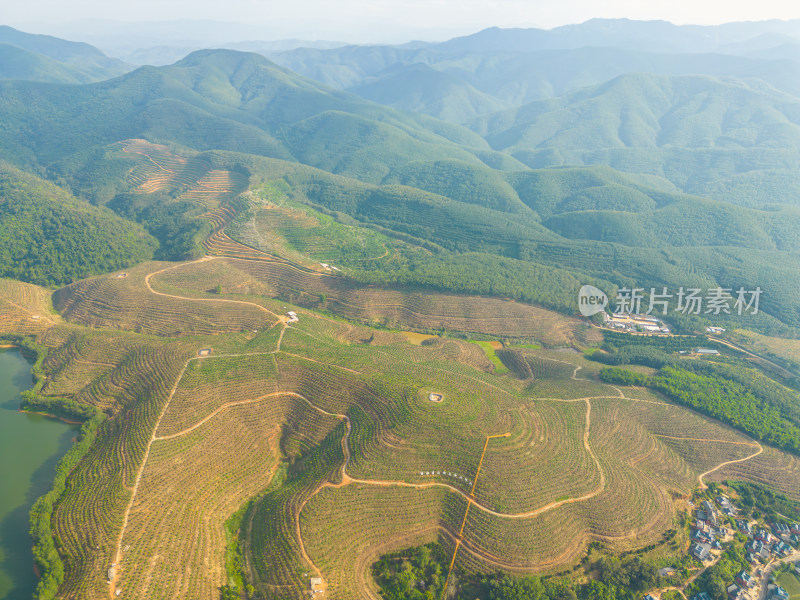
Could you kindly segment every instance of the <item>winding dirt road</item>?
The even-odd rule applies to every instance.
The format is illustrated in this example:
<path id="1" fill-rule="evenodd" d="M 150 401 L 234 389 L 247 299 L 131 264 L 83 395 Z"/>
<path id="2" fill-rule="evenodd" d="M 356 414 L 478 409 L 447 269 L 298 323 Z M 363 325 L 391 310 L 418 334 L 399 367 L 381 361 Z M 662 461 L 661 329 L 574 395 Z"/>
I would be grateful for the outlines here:
<path id="1" fill-rule="evenodd" d="M 462 497 L 471 506 L 495 517 L 507 519 L 524 519 L 533 518 L 567 504 L 584 502 L 601 494 L 606 488 L 606 475 L 590 443 L 591 415 L 591 401 L 602 399 L 620 399 L 658 404 L 669 404 L 626 397 L 617 386 L 609 386 L 617 392 L 618 396 L 603 396 L 574 399 L 569 402 L 586 402 L 585 425 L 582 438 L 584 447 L 594 462 L 600 476 L 600 482 L 596 489 L 582 496 L 555 501 L 533 510 L 520 513 L 506 513 L 493 510 L 476 499 L 471 495 L 445 482 L 415 483 L 393 480 L 354 479 L 347 472 L 352 457 L 349 442 L 352 431 L 351 419 L 346 415 L 326 411 L 303 396 L 292 391 L 278 391 L 255 399 L 228 403 L 218 408 L 192 426 L 180 432 L 164 436 L 157 436 L 158 428 L 191 361 L 237 357 L 245 354 L 232 354 L 190 358 L 184 365 L 156 422 L 133 486 L 130 500 L 124 513 L 122 527 L 118 536 L 113 563 L 119 565 L 122 558 L 122 544 L 129 518 L 153 442 L 175 438 L 189 433 L 226 411 L 241 405 L 256 403 L 268 398 L 284 395 L 301 399 L 318 412 L 343 420 L 346 424 L 346 431 L 341 442 L 344 455 L 344 460 L 339 470 L 341 483 L 327 481 L 318 486 L 300 505 L 295 514 L 295 529 L 302 557 L 321 578 L 323 574 L 306 553 L 300 523 L 300 519 L 303 508 L 313 497 L 326 488 L 340 488 L 347 485 L 393 486 L 420 489 L 442 487 Z M 151 277 L 190 264 L 202 263 L 219 258 L 207 256 L 196 261 L 175 265 L 147 274 L 143 280 L 147 288 L 152 294 L 186 301 L 230 303 L 252 306 L 276 318 L 282 325 L 282 330 L 275 350 L 259 354 L 273 354 L 281 352 L 280 345 L 287 326 L 284 318 L 256 303 L 237 300 L 187 297 L 159 292 L 153 289 L 150 282 Z M 751 443 L 695 438 L 672 438 L 696 441 L 727 443 L 757 446 L 758 450 L 747 457 L 724 462 L 698 476 L 701 487 L 706 488 L 703 478 L 728 465 L 749 460 L 763 452 L 763 447 L 755 441 Z M 294 357 L 360 374 L 354 370 L 301 356 L 287 353 Z M 571 380 L 591 381 L 577 377 L 581 367 L 565 361 L 547 358 L 554 361 L 575 366 Z M 118 568 L 115 577 L 109 584 L 109 596 L 113 598 L 119 576 Z M 509 393 L 488 382 L 475 378 L 470 378 L 505 394 Z M 561 401 L 565 399 L 549 399 Z"/>
<path id="2" fill-rule="evenodd" d="M 704 483 L 704 478 L 714 472 L 728 465 L 745 462 L 761 454 L 764 449 L 759 443 L 755 442 L 752 445 L 758 446 L 758 450 L 754 453 L 746 457 L 734 460 L 726 461 L 707 471 L 699 475 L 698 478 L 700 485 L 702 489 L 707 489 L 708 486 Z"/>
<path id="3" fill-rule="evenodd" d="M 181 263 L 147 274 L 144 279 L 145 285 L 149 291 L 155 295 L 187 301 L 202 302 L 228 303 L 252 306 L 274 317 L 280 321 L 285 320 L 285 317 L 280 316 L 261 305 L 253 302 L 227 299 L 207 298 L 195 298 L 176 295 L 159 292 L 153 289 L 150 283 L 150 278 L 165 272 L 194 264 L 202 263 L 220 259 L 225 257 L 218 257 L 206 256 L 194 261 Z"/>

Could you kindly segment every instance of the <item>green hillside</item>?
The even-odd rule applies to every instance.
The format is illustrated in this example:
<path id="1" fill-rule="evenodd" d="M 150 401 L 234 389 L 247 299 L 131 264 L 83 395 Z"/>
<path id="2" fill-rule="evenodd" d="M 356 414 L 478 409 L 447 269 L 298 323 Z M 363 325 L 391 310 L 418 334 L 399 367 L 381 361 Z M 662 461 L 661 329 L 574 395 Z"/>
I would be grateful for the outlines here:
<path id="1" fill-rule="evenodd" d="M 0 43 L 0 79 L 20 79 L 36 81 L 60 83 L 85 83 L 88 79 L 80 71 L 43 55 L 37 54 L 9 44 Z"/>
<path id="2" fill-rule="evenodd" d="M 324 210 L 346 223 L 369 227 L 429 250 L 388 260 L 353 264 L 346 274 L 364 282 L 391 285 L 421 285 L 454 291 L 504 295 L 573 313 L 574 297 L 582 281 L 596 281 L 611 292 L 615 286 L 658 287 L 740 287 L 765 289 L 759 317 L 747 316 L 747 326 L 786 333 L 785 324 L 800 326 L 800 304 L 793 300 L 792 286 L 800 285 L 797 253 L 788 241 L 783 251 L 777 245 L 791 238 L 792 221 L 769 211 L 737 211 L 742 220 L 752 214 L 761 216 L 760 246 L 749 238 L 724 229 L 724 212 L 734 207 L 715 201 L 692 199 L 633 183 L 628 176 L 603 167 L 505 173 L 505 177 L 514 182 L 538 180 L 540 185 L 536 192 L 544 205 L 557 205 L 565 195 L 580 197 L 584 189 L 594 193 L 605 184 L 622 185 L 642 200 L 642 212 L 620 212 L 620 228 L 607 239 L 570 239 L 565 231 L 552 231 L 533 209 L 511 213 L 458 200 L 454 191 L 449 198 L 404 185 L 372 185 L 292 163 L 233 155 L 214 155 L 221 164 L 242 164 L 251 174 L 251 185 L 278 181 L 290 199 Z M 683 248 L 668 243 L 646 246 L 642 231 L 631 227 L 649 211 L 669 220 L 671 209 L 679 216 L 671 227 L 685 237 Z M 717 239 L 694 232 L 690 203 L 695 201 L 701 202 L 709 218 L 717 212 L 721 214 Z M 714 320 L 737 322 L 723 315 Z M 567 218 L 580 213 L 563 213 Z"/>
<path id="3" fill-rule="evenodd" d="M 624 171 L 657 175 L 666 178 L 684 191 L 749 206 L 761 206 L 768 203 L 797 203 L 797 168 L 800 164 L 800 100 L 792 96 L 748 85 L 740 80 L 722 80 L 704 76 L 678 77 L 633 74 L 623 76 L 601 85 L 572 92 L 559 98 L 539 101 L 472 121 L 471 127 L 486 137 L 494 149 L 508 152 L 532 167 L 539 168 L 569 164 L 605 164 Z"/>
<path id="4" fill-rule="evenodd" d="M 462 202 L 486 207 L 506 212 L 523 212 L 526 208 L 511 185 L 503 179 L 503 174 L 481 165 L 474 165 L 452 160 L 409 163 L 392 171 L 383 180 L 383 184 L 399 184 L 418 188 Z"/>
<path id="5" fill-rule="evenodd" d="M 393 110 L 325 87 L 284 70 L 258 55 L 228 51 L 199 51 L 170 67 L 144 67 L 117 79 L 76 88 L 21 82 L 0 82 L 0 109 L 13 128 L 0 132 L 0 147 L 5 159 L 18 163 L 47 165 L 93 147 L 131 138 L 171 141 L 197 150 L 222 149 L 288 159 L 296 158 L 313 165 L 369 180 L 380 180 L 394 166 L 413 160 L 452 158 L 481 164 L 469 146 L 491 156 L 488 146 L 479 136 L 461 127 Z"/>
<path id="6" fill-rule="evenodd" d="M 86 277 L 127 267 L 152 257 L 156 242 L 140 227 L 115 215 L 110 211 L 87 205 L 56 186 L 39 178 L 0 163 L 0 272 L 0 276 L 13 278 L 41 285 L 55 285 L 68 283 Z"/>
<path id="7" fill-rule="evenodd" d="M 31 34 L 6 26 L 0 26 L 0 44 L 12 46 L 23 52 L 11 54 L 6 50 L 4 56 L 5 60 L 0 61 L 0 77 L 41 81 L 85 83 L 107 79 L 128 72 L 132 67 L 117 59 L 111 58 L 96 48 L 86 43 L 69 41 L 46 35 Z M 5 62 L 13 59 L 15 63 L 15 75 L 11 76 L 5 74 L 9 66 Z M 67 80 L 56 75 L 68 71 L 73 79 Z M 32 68 L 29 72 L 23 69 L 26 65 Z"/>
<path id="8" fill-rule="evenodd" d="M 16 128 L 0 130 L 0 147 L 16 164 L 42 169 L 70 186 L 79 197 L 108 206 L 122 216 L 142 224 L 160 241 L 159 257 L 172 259 L 202 254 L 201 239 L 210 232 L 210 222 L 195 218 L 216 205 L 203 207 L 181 197 L 191 183 L 130 194 L 129 174 L 139 159 L 113 145 L 122 140 L 143 139 L 166 144 L 186 160 L 205 150 L 206 168 L 234 169 L 252 187 L 264 183 L 286 185 L 292 200 L 308 204 L 354 226 L 371 228 L 425 250 L 391 262 L 353 265 L 349 275 L 363 282 L 424 287 L 507 296 L 573 312 L 578 281 L 599 281 L 611 291 L 615 285 L 761 288 L 765 290 L 764 313 L 754 325 L 777 333 L 786 325 L 800 327 L 800 302 L 788 291 L 798 282 L 796 264 L 798 214 L 791 199 L 726 197 L 715 200 L 680 193 L 713 182 L 726 191 L 747 176 L 778 174 L 785 194 L 799 176 L 790 169 L 800 149 L 799 101 L 779 92 L 759 90 L 740 82 L 701 77 L 630 75 L 555 99 L 495 114 L 473 124 L 476 132 L 426 116 L 397 111 L 302 78 L 260 56 L 232 51 L 199 51 L 170 67 L 146 67 L 110 81 L 68 88 L 55 84 L 9 81 L 0 83 L 0 110 Z M 529 163 L 610 163 L 626 172 L 600 165 L 529 169 L 509 154 Z M 484 133 L 495 150 L 477 134 Z M 498 140 L 514 142 L 507 149 Z"/>
<path id="9" fill-rule="evenodd" d="M 630 209 L 598 210 L 577 208 L 572 212 L 564 212 L 544 222 L 545 226 L 568 238 L 618 241 L 631 246 L 656 247 L 681 246 L 730 246 L 768 250 L 796 250 L 800 245 L 800 210 L 794 207 L 777 210 L 762 211 L 733 206 L 700 198 L 684 197 L 657 209 L 645 209 L 634 212 Z"/>
<path id="10" fill-rule="evenodd" d="M 514 188 L 520 199 L 543 219 L 559 213 L 594 209 L 623 210 L 637 212 L 650 209 L 672 200 L 675 189 L 667 182 L 654 178 L 642 179 L 602 166 L 570 167 L 521 171 L 505 174 L 505 178 Z"/>
<path id="11" fill-rule="evenodd" d="M 722 80 L 704 76 L 659 76 L 647 74 L 631 74 L 616 78 L 604 84 L 572 92 L 559 98 L 532 103 L 475 121 L 472 128 L 486 136 L 494 148 L 511 149 L 550 147 L 557 148 L 566 156 L 580 157 L 583 152 L 605 148 L 624 147 L 654 148 L 667 146 L 693 148 L 708 148 L 718 145 L 729 148 L 763 146 L 771 147 L 784 146 L 797 148 L 799 132 L 796 111 L 799 100 L 791 96 L 749 86 L 739 80 Z M 773 131 L 768 139 L 759 137 L 758 133 L 766 129 Z M 764 111 L 765 106 L 771 106 L 772 110 Z"/>
<path id="12" fill-rule="evenodd" d="M 412 65 L 394 65 L 348 90 L 364 98 L 401 109 L 425 113 L 446 121 L 463 123 L 476 116 L 496 112 L 509 107 L 510 103 L 477 89 L 455 74 L 440 71 L 422 63 L 416 63 Z"/>

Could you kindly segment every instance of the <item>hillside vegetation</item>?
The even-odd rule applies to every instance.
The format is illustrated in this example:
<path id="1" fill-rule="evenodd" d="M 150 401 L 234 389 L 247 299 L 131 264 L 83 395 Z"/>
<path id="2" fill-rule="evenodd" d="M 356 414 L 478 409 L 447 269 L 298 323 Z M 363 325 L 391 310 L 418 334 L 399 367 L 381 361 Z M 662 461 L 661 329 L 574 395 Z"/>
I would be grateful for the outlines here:
<path id="1" fill-rule="evenodd" d="M 258 203 L 251 195 L 244 204 L 229 204 L 245 186 L 274 188 L 273 204 L 291 200 L 322 211 L 348 226 L 376 229 L 386 236 L 377 257 L 391 246 L 401 249 L 376 260 L 361 260 L 362 250 L 353 255 L 354 262 L 328 256 L 352 278 L 364 283 L 433 287 L 452 291 L 506 296 L 571 312 L 580 281 L 594 280 L 610 291 L 617 285 L 655 286 L 763 287 L 762 313 L 750 325 L 775 333 L 786 330 L 773 318 L 796 327 L 795 297 L 787 291 L 799 282 L 792 263 L 778 259 L 796 248 L 796 209 L 756 210 L 681 194 L 665 180 L 623 173 L 604 167 L 501 171 L 456 160 L 416 161 L 395 169 L 377 185 L 287 161 L 230 153 L 188 153 L 131 139 L 97 152 L 70 167 L 69 178 L 78 192 L 144 224 L 161 242 L 160 257 L 173 258 L 199 256 L 201 242 L 216 217 L 202 217 L 211 210 L 227 214 L 217 225 L 238 224 L 228 232 L 249 230 L 247 243 L 276 254 L 275 243 L 263 246 Z M 214 197 L 202 177 L 210 177 L 218 192 Z M 210 174 L 232 173 L 224 185 Z M 247 204 L 251 207 L 234 219 Z"/>
<path id="2" fill-rule="evenodd" d="M 108 57 L 95 47 L 85 43 L 68 41 L 51 36 L 31 34 L 6 26 L 0 26 L 0 79 L 21 79 L 34 81 L 68 83 L 86 83 L 103 80 L 120 75 L 130 70 L 130 66 L 119 60 Z"/>
<path id="3" fill-rule="evenodd" d="M 281 263 L 268 255 L 259 259 L 218 259 L 172 264 L 146 264 L 122 278 L 107 276 L 72 285 L 57 295 L 57 308 L 68 298 L 62 321 L 52 322 L 42 335 L 37 405 L 79 406 L 108 415 L 52 505 L 52 531 L 59 555 L 41 563 L 49 582 L 39 597 L 101 595 L 120 588 L 122 597 L 150 596 L 156 588 L 207 598 L 234 584 L 227 571 L 225 522 L 244 507 L 237 533 L 244 578 L 257 594 L 301 598 L 308 594 L 306 573 L 320 573 L 331 597 L 349 599 L 376 593 L 370 565 L 382 554 L 436 541 L 455 559 L 456 582 L 499 568 L 527 574 L 550 574 L 578 561 L 590 542 L 600 536 L 614 553 L 650 546 L 671 553 L 664 540 L 675 513 L 673 491 L 691 489 L 699 473 L 754 453 L 753 442 L 738 433 L 640 389 L 618 389 L 598 381 L 599 367 L 577 354 L 518 347 L 535 378 L 494 375 L 477 345 L 445 337 L 416 347 L 401 334 L 364 327 L 267 297 L 276 277 L 258 273 Z M 499 305 L 477 305 L 469 320 L 490 322 L 505 339 L 518 333 L 518 322 L 500 319 Z M 778 453 L 749 477 L 754 482 L 780 468 L 787 455 Z M 430 300 L 437 313 L 457 317 L 459 308 L 444 296 Z M 424 320 L 425 302 L 411 298 L 409 315 Z M 383 315 L 395 300 L 383 295 L 371 308 Z M 278 316 L 291 307 L 300 319 L 290 324 Z M 474 505 L 465 519 L 466 495 L 474 484 Z M 110 563 L 120 567 L 110 585 L 104 577 Z M 547 314 L 530 314 L 530 325 L 540 327 Z M 463 542 L 456 553 L 453 542 L 463 520 Z M 578 325 L 563 318 L 557 325 L 568 331 Z M 428 400 L 431 391 L 444 395 L 441 404 Z M 190 568 L 193 575 L 184 579 L 177 565 Z M 350 302 L 371 291 L 352 290 Z M 156 329 L 166 322 L 173 326 L 167 335 Z M 675 440 L 690 429 L 693 440 Z M 169 550 L 153 563 L 152 555 Z"/>
<path id="4" fill-rule="evenodd" d="M 82 83 L 87 80 L 81 73 L 70 67 L 43 55 L 37 54 L 9 44 L 0 43 L 0 79 L 23 79 L 46 82 L 63 83 Z"/>
<path id="5" fill-rule="evenodd" d="M 203 239 L 228 224 L 239 210 L 229 203 L 249 186 L 282 183 L 285 194 L 351 225 L 372 228 L 424 251 L 400 252 L 396 261 L 363 261 L 346 273 L 362 283 L 432 287 L 451 291 L 504 296 L 573 312 L 575 291 L 588 280 L 611 292 L 615 286 L 763 288 L 762 313 L 749 321 L 750 327 L 784 335 L 800 324 L 798 300 L 792 292 L 800 283 L 796 262 L 798 212 L 793 198 L 726 195 L 716 201 L 680 193 L 697 187 L 682 164 L 689 160 L 698 177 L 721 186 L 778 175 L 782 185 L 797 175 L 792 156 L 800 141 L 792 118 L 798 101 L 778 92 L 706 77 L 630 75 L 556 99 L 487 117 L 478 129 L 496 146 L 504 131 L 526 140 L 526 127 L 542 138 L 527 149 L 515 146 L 495 151 L 475 132 L 423 116 L 399 112 L 299 77 L 258 55 L 227 51 L 200 51 L 167 68 L 144 67 L 114 80 L 69 89 L 56 84 L 0 83 L 0 105 L 12 125 L 26 123 L 26 136 L 0 131 L 0 146 L 14 163 L 42 169 L 92 203 L 106 204 L 124 218 L 139 222 L 161 242 L 157 257 L 175 259 L 201 256 Z M 639 162 L 624 160 L 625 174 L 606 166 L 529 169 L 522 162 L 562 163 L 569 152 L 578 162 L 602 162 L 596 153 L 609 144 L 614 151 L 636 151 Z M 648 156 L 680 156 L 674 167 L 641 164 Z M 759 163 L 750 161 L 752 153 L 763 153 Z M 708 155 L 707 162 L 694 160 L 699 153 Z M 742 324 L 725 315 L 719 321 Z M 768 158 L 783 152 L 783 162 Z"/>
<path id="6" fill-rule="evenodd" d="M 152 257 L 157 242 L 139 226 L 120 218 L 108 210 L 96 208 L 78 200 L 49 182 L 0 163 L 0 276 L 13 278 L 41 285 L 55 285 L 67 283 L 92 275 L 124 268 Z"/>
<path id="7" fill-rule="evenodd" d="M 311 577 L 322 577 L 326 599 L 432 597 L 450 584 L 464 598 L 629 598 L 661 583 L 654 564 L 686 564 L 685 500 L 696 486 L 728 478 L 768 485 L 794 500 L 800 499 L 800 402 L 793 374 L 800 352 L 787 338 L 800 332 L 800 102 L 794 61 L 736 56 L 771 24 L 708 29 L 612 20 L 552 30 L 491 30 L 438 44 L 299 49 L 279 56 L 320 83 L 254 53 L 202 49 L 167 67 L 146 66 L 109 79 L 97 74 L 116 67 L 94 48 L 0 28 L 7 78 L 0 84 L 0 334 L 38 356 L 24 406 L 87 422 L 79 445 L 60 464 L 55 486 L 33 513 L 34 550 L 42 578 L 37 600 L 102 598 L 307 599 Z M 576 316 L 576 293 L 586 283 L 613 295 L 616 287 L 762 290 L 759 314 L 669 314 L 676 337 L 635 336 L 608 332 Z M 710 323 L 762 332 L 733 334 L 770 358 L 746 354 L 696 333 Z M 686 354 L 703 345 L 723 351 L 711 361 Z"/>
<path id="8" fill-rule="evenodd" d="M 574 91 L 557 98 L 542 100 L 477 119 L 469 125 L 484 136 L 494 149 L 506 151 L 533 168 L 575 164 L 605 164 L 624 171 L 656 175 L 666 178 L 685 192 L 709 196 L 732 203 L 753 206 L 775 203 L 796 203 L 798 152 L 800 145 L 800 123 L 797 116 L 800 102 L 797 97 L 740 80 L 702 76 L 663 76 L 636 73 L 624 75 L 599 85 Z"/>
<path id="9" fill-rule="evenodd" d="M 583 87 L 600 84 L 627 73 L 647 73 L 667 75 L 695 75 L 700 73 L 716 77 L 733 77 L 798 95 L 798 33 L 794 24 L 777 21 L 711 27 L 677 26 L 664 22 L 646 22 L 623 19 L 594 19 L 583 24 L 560 27 L 552 30 L 489 28 L 478 33 L 439 43 L 416 43 L 411 46 L 361 45 L 326 49 L 302 47 L 290 50 L 265 52 L 271 59 L 307 77 L 391 106 L 429 114 L 442 119 L 460 123 L 512 106 L 561 95 Z"/>

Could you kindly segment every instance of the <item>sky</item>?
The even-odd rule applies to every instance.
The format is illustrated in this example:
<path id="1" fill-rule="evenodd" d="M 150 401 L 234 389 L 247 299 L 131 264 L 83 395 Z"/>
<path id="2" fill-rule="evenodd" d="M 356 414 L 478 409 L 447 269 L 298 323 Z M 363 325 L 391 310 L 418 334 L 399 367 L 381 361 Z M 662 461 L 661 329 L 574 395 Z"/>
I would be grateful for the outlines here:
<path id="1" fill-rule="evenodd" d="M 443 0 L 77 0 L 26 0 L 21 2 L 4 2 L 0 22 L 32 31 L 55 34 L 91 26 L 72 22 L 83 19 L 108 19 L 125 22 L 182 19 L 211 20 L 245 24 L 241 27 L 218 30 L 217 34 L 231 36 L 235 32 L 240 39 L 283 39 L 292 37 L 357 42 L 397 42 L 419 39 L 434 41 L 477 31 L 488 26 L 549 28 L 564 24 L 581 22 L 594 17 L 625 17 L 633 19 L 663 19 L 679 24 L 714 24 L 742 20 L 787 19 L 800 18 L 800 3 L 792 0 Z"/>

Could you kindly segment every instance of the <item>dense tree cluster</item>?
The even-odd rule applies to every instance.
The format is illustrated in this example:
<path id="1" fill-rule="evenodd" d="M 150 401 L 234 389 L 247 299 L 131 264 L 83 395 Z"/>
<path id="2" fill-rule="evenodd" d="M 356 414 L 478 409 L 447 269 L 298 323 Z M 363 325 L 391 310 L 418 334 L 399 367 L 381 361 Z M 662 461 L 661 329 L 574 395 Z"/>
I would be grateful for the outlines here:
<path id="1" fill-rule="evenodd" d="M 728 482 L 739 494 L 738 502 L 748 515 L 755 511 L 755 516 L 764 517 L 771 522 L 800 522 L 800 502 L 792 500 L 780 493 L 768 488 L 751 484 L 750 482 Z"/>
<path id="2" fill-rule="evenodd" d="M 140 226 L 120 218 L 107 210 L 93 207 L 76 199 L 61 189 L 39 178 L 0 164 L 0 276 L 13 278 L 45 286 L 63 284 L 92 275 L 124 268 L 152 257 L 156 242 Z"/>
<path id="3" fill-rule="evenodd" d="M 536 576 L 517 578 L 501 572 L 488 574 L 458 575 L 459 598 L 484 598 L 488 600 L 632 600 L 645 591 L 657 585 L 660 581 L 655 564 L 634 555 L 623 558 L 604 555 L 586 567 L 592 574 L 590 581 L 584 584 L 578 584 L 564 578 L 544 578 Z M 385 600 L 425 600 L 439 598 L 446 577 L 447 559 L 438 543 L 384 555 L 373 567 L 372 572 Z"/>
<path id="4" fill-rule="evenodd" d="M 617 367 L 606 367 L 601 369 L 600 374 L 600 378 L 603 382 L 616 385 L 639 386 L 643 386 L 647 385 L 651 382 L 651 378 L 643 374 L 635 372 L 630 370 Z"/>
<path id="5" fill-rule="evenodd" d="M 682 368 L 666 367 L 651 379 L 650 386 L 680 403 L 689 406 L 735 427 L 757 439 L 765 441 L 780 448 L 800 454 L 800 427 L 783 417 L 772 395 L 761 395 L 760 390 L 719 374 L 701 374 Z"/>
<path id="6" fill-rule="evenodd" d="M 211 231 L 210 221 L 196 218 L 200 212 L 197 206 L 190 202 L 173 200 L 167 193 L 156 192 L 151 194 L 124 193 L 117 195 L 107 206 L 123 217 L 139 223 L 160 243 L 155 257 L 164 260 L 181 260 L 197 258 L 201 253 L 201 243 Z"/>
<path id="7" fill-rule="evenodd" d="M 446 559 L 440 546 L 436 544 L 429 544 L 415 548 L 382 556 L 380 560 L 372 566 L 373 574 L 380 588 L 381 596 L 386 600 L 438 600 L 446 578 Z"/>
<path id="8" fill-rule="evenodd" d="M 756 439 L 795 453 L 800 453 L 800 397 L 796 391 L 782 386 L 755 370 L 735 363 L 730 364 L 683 360 L 663 367 L 652 377 L 617 367 L 608 367 L 601 370 L 600 376 L 603 381 L 616 384 L 648 386 L 664 394 L 673 400 L 735 427 Z"/>

